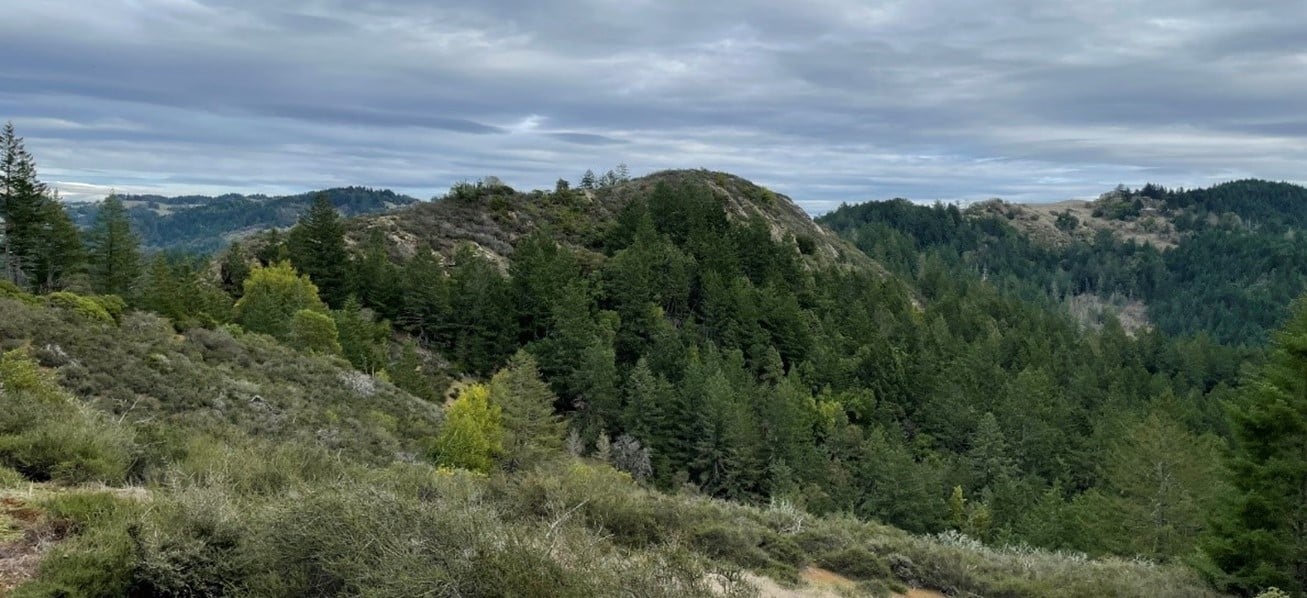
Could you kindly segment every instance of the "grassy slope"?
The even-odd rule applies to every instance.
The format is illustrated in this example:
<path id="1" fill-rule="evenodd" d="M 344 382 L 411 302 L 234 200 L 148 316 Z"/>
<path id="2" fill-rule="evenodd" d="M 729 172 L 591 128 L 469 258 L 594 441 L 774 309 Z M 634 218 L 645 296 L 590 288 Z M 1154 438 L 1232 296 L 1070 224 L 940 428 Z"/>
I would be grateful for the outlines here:
<path id="1" fill-rule="evenodd" d="M 0 346 L 25 347 L 79 400 L 112 415 L 105 424 L 127 430 L 138 442 L 131 482 L 147 489 L 132 493 L 53 488 L 33 502 L 68 537 L 44 557 L 38 579 L 17 591 L 18 596 L 109 595 L 133 592 L 257 595 L 344 594 L 529 595 L 590 596 L 626 592 L 654 597 L 752 593 L 741 572 L 751 569 L 790 583 L 806 565 L 817 565 L 861 581 L 860 590 L 871 593 L 910 586 L 936 588 L 960 595 L 1013 596 L 1202 596 L 1207 592 L 1193 574 L 1181 568 L 982 546 L 958 536 L 916 537 L 881 525 L 844 518 L 814 518 L 782 505 L 756 508 L 698 497 L 654 494 L 605 466 L 569 457 L 535 471 L 485 476 L 437 470 L 414 457 L 440 421 L 438 410 L 379 381 L 361 380 L 336 361 L 298 355 L 261 337 L 200 330 L 177 336 L 158 317 L 128 313 L 120 326 L 93 323 L 74 313 L 0 300 Z"/>

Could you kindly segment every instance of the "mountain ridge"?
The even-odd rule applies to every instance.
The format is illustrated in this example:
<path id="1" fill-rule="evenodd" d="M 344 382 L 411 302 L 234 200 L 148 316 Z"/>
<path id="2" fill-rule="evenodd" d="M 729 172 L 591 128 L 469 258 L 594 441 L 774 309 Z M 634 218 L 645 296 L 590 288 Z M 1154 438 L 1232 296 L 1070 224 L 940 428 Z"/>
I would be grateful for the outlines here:
<path id="1" fill-rule="evenodd" d="M 261 194 L 247 195 L 232 193 L 215 196 L 189 195 L 166 197 L 154 195 L 118 195 L 128 210 L 128 216 L 144 247 L 150 249 L 206 253 L 215 251 L 231 241 L 271 228 L 286 228 L 292 226 L 317 195 L 325 194 L 336 208 L 348 216 L 376 213 L 414 204 L 422 200 L 383 189 L 351 186 L 326 189 L 291 195 L 271 196 Z M 80 228 L 87 228 L 93 223 L 100 204 L 95 202 L 68 205 L 69 214 Z"/>

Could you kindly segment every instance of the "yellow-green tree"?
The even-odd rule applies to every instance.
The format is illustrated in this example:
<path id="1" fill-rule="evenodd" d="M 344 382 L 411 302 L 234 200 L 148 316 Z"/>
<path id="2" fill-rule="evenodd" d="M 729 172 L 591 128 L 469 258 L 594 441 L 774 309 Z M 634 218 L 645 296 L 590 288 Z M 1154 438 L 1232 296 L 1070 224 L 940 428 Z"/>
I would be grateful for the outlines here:
<path id="1" fill-rule="evenodd" d="M 489 471 L 494 466 L 494 459 L 503 453 L 503 429 L 501 408 L 491 403 L 489 388 L 480 384 L 475 384 L 466 388 L 446 409 L 446 420 L 432 443 L 433 456 L 439 465 L 483 472 Z"/>
<path id="2" fill-rule="evenodd" d="M 244 282 L 242 298 L 235 304 L 235 320 L 247 330 L 271 335 L 281 340 L 290 340 L 293 329 L 293 318 L 298 311 L 305 310 L 326 314 L 326 307 L 319 297 L 317 288 L 306 276 L 300 275 L 285 261 L 270 266 L 254 268 Z"/>
<path id="3" fill-rule="evenodd" d="M 342 351 L 336 322 L 329 316 L 323 313 L 307 309 L 303 309 L 296 312 L 292 317 L 289 344 L 299 350 L 308 352 L 335 355 L 340 355 Z"/>

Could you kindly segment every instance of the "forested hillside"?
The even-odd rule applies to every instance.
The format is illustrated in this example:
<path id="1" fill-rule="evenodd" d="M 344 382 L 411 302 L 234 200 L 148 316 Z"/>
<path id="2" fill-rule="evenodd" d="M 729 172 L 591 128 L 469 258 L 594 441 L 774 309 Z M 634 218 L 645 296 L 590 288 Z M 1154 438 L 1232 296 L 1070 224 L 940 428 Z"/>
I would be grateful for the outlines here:
<path id="1" fill-rule="evenodd" d="M 210 253 L 224 247 L 232 240 L 270 228 L 284 228 L 292 225 L 318 194 L 325 194 L 334 207 L 346 215 L 359 215 L 380 212 L 417 203 L 417 199 L 385 190 L 377 190 L 359 187 L 329 189 L 289 196 L 239 195 L 166 197 L 151 195 L 118 195 L 126 209 L 130 222 L 145 248 L 155 250 L 171 250 L 195 253 Z M 93 224 L 101 204 L 97 202 L 89 204 L 70 204 L 69 211 L 75 223 L 85 229 Z"/>
<path id="2" fill-rule="evenodd" d="M 935 266 L 970 271 L 1026 299 L 1061 303 L 1090 294 L 1110 302 L 1141 301 L 1147 306 L 1147 321 L 1172 337 L 1204 333 L 1224 344 L 1263 345 L 1288 316 L 1288 305 L 1307 288 L 1307 243 L 1299 232 L 1307 226 L 1307 189 L 1286 183 L 1246 180 L 1195 190 L 1169 190 L 1150 184 L 1137 191 L 1121 188 L 1092 203 L 1094 223 L 1087 223 L 1069 212 L 1055 213 L 1052 225 L 1066 234 L 1057 243 L 1043 242 L 1031 220 L 1042 216 L 1014 206 L 983 204 L 964 211 L 952 206 L 921 206 L 902 200 L 845 206 L 820 220 L 902 275 L 915 278 Z M 1128 223 L 1129 234 L 1113 234 L 1112 222 Z M 1173 230 L 1155 244 L 1146 231 Z"/>
<path id="3" fill-rule="evenodd" d="M 16 407 L 0 415 L 0 477 L 6 486 L 36 488 L 4 511 L 24 538 L 3 541 L 26 555 L 60 540 L 16 595 L 750 595 L 755 573 L 792 583 L 833 572 L 850 578 L 848 590 L 872 595 L 923 587 L 958 595 L 1182 596 L 1304 589 L 1301 509 L 1293 495 L 1307 477 L 1299 459 L 1307 418 L 1301 365 L 1307 310 L 1302 307 L 1271 348 L 1225 345 L 1209 335 L 1173 335 L 1163 325 L 1129 335 L 1112 319 L 1088 328 L 1059 308 L 1046 288 L 1084 284 L 1134 290 L 1148 247 L 1091 246 L 1067 274 L 1044 267 L 1050 251 L 1015 234 L 1000 221 L 968 218 L 955 209 L 891 204 L 844 210 L 831 218 L 870 258 L 809 221 L 788 199 L 722 173 L 683 170 L 521 194 L 494 181 L 457 186 L 434 204 L 347 222 L 327 197 L 317 197 L 290 231 L 261 234 L 205 259 L 142 254 L 123 202 L 110 198 L 83 242 L 26 166 L 10 170 L 4 215 L 8 282 L 0 289 L 3 401 Z M 12 162 L 35 165 L 11 138 Z"/>

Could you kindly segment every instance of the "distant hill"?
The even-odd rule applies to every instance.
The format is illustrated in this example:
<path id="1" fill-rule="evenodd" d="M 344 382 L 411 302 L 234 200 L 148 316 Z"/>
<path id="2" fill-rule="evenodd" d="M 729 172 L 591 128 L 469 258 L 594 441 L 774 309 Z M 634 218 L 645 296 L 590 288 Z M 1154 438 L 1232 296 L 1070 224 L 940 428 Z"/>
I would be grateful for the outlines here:
<path id="1" fill-rule="evenodd" d="M 1093 201 L 1070 201 L 1053 204 L 1013 204 L 994 199 L 968 208 L 920 206 L 901 200 L 845 206 L 819 219 L 898 274 L 911 279 L 926 275 L 922 253 L 935 255 L 943 264 L 977 273 L 1029 300 L 1048 299 L 1069 305 L 1084 321 L 1101 317 L 1086 311 L 1116 311 L 1127 327 L 1156 326 L 1169 335 L 1207 334 L 1220 342 L 1261 344 L 1286 319 L 1288 304 L 1307 289 L 1307 199 L 1307 188 L 1287 183 L 1243 179 L 1202 189 L 1170 189 L 1150 184 L 1136 190 L 1118 186 Z"/>
<path id="2" fill-rule="evenodd" d="M 421 248 L 449 256 L 459 244 L 472 243 L 484 254 L 501 264 L 506 262 L 518 240 L 536 230 L 544 230 L 574 248 L 596 250 L 604 233 L 615 224 L 623 207 L 633 201 L 649 197 L 661 182 L 673 188 L 690 187 L 707 192 L 724 210 L 729 219 L 744 224 L 755 218 L 774 241 L 793 241 L 810 265 L 839 265 L 883 271 L 858 250 L 807 216 L 791 199 L 739 177 L 721 172 L 688 169 L 663 171 L 593 189 L 572 189 L 565 192 L 517 191 L 504 185 L 468 184 L 459 186 L 441 200 L 413 205 L 407 209 L 355 219 L 350 225 L 353 235 L 360 238 L 369 231 L 383 231 L 397 255 L 410 257 Z"/>
<path id="3" fill-rule="evenodd" d="M 120 195 L 128 209 L 134 230 L 140 235 L 143 245 L 148 249 L 171 250 L 206 253 L 220 249 L 233 239 L 266 229 L 288 227 L 294 224 L 301 213 L 318 193 L 325 193 L 342 213 L 348 216 L 371 214 L 419 203 L 418 199 L 390 191 L 358 187 L 344 187 L 284 196 L 226 194 L 215 197 L 195 196 Z M 69 205 L 73 220 L 83 228 L 91 226 L 99 207 L 98 203 Z"/>

